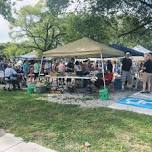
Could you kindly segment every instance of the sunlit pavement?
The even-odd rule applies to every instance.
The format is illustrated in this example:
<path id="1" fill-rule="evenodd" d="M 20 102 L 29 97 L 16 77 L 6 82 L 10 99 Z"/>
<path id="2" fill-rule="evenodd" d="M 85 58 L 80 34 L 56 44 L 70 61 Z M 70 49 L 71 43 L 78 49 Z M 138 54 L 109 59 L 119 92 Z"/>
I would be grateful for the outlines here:
<path id="1" fill-rule="evenodd" d="M 56 152 L 56 151 L 45 148 L 37 144 L 33 143 L 28 143 L 24 142 L 22 138 L 18 138 L 13 135 L 14 134 L 10 134 L 6 133 L 6 135 L 3 130 L 0 130 L 0 152 Z"/>

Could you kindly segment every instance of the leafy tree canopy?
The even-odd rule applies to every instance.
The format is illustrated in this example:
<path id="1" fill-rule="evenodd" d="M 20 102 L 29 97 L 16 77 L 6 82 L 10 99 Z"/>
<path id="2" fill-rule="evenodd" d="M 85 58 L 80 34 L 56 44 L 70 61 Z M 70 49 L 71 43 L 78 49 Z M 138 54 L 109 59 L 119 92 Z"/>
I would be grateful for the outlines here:
<path id="1" fill-rule="evenodd" d="M 69 6 L 71 1 L 69 0 L 46 0 L 47 4 L 47 5 L 49 8 L 49 9 L 53 15 L 57 15 L 63 12 L 64 10 L 65 9 Z"/>
<path id="2" fill-rule="evenodd" d="M 31 48 L 43 51 L 46 51 L 50 49 L 56 48 L 61 43 L 62 39 L 62 35 L 65 35 L 64 30 L 61 25 L 62 21 L 62 17 L 61 19 L 52 15 L 51 13 L 46 10 L 45 9 L 44 3 L 39 2 L 36 6 L 32 7 L 33 6 L 26 6 L 21 9 L 18 13 L 14 23 L 13 24 L 13 29 L 11 34 L 10 34 L 12 38 L 27 40 L 26 39 L 30 42 L 28 44 Z"/>
<path id="3" fill-rule="evenodd" d="M 103 14 L 107 16 L 110 16 L 114 14 L 119 14 L 130 15 L 134 17 L 139 19 L 139 24 L 136 25 L 136 27 L 132 28 L 128 31 L 124 32 L 125 33 L 120 34 L 120 36 L 124 36 L 130 34 L 131 34 L 142 28 L 146 26 L 147 29 L 152 29 L 152 0 L 86 0 L 90 5 L 90 10 L 92 14 L 100 15 Z"/>
<path id="4" fill-rule="evenodd" d="M 6 45 L 5 43 L 5 48 L 3 50 L 3 54 L 8 57 L 10 58 L 11 57 L 17 57 L 21 55 L 32 51 L 33 50 L 31 50 L 28 48 L 27 48 L 25 43 L 7 43 Z"/>
<path id="5" fill-rule="evenodd" d="M 67 43 L 76 40 L 85 36 L 101 42 L 108 43 L 106 44 L 120 43 L 131 47 L 136 45 L 137 43 L 149 48 L 152 48 L 152 41 L 151 43 L 152 35 L 152 0 L 72 0 L 40 0 L 38 4 L 34 7 L 30 6 L 26 6 L 22 8 L 18 11 L 16 15 L 15 20 L 12 24 L 12 31 L 10 34 L 13 39 L 20 40 L 25 40 L 26 48 L 38 50 L 43 52 L 44 51 L 52 49 L 64 43 Z M 83 9 L 76 9 L 76 12 L 70 13 L 72 12 L 67 11 L 71 4 L 75 3 L 76 1 L 79 5 L 77 6 Z"/>
<path id="6" fill-rule="evenodd" d="M 0 13 L 3 17 L 4 15 L 4 18 L 9 19 L 12 17 L 11 14 L 11 4 L 12 6 L 11 0 L 0 0 Z"/>
<path id="7" fill-rule="evenodd" d="M 16 7 L 15 7 L 17 2 L 19 1 L 23 1 L 21 0 L 0 0 L 0 15 L 1 15 L 6 19 L 9 21 L 13 21 L 13 15 L 16 11 Z"/>

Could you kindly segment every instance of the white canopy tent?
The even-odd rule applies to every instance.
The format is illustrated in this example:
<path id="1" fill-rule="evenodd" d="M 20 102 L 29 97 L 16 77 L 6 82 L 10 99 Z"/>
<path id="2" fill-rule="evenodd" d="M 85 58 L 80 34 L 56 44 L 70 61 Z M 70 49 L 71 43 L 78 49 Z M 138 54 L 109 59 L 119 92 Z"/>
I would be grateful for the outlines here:
<path id="1" fill-rule="evenodd" d="M 48 57 L 83 57 L 81 58 L 89 57 L 93 57 L 93 56 L 97 57 L 101 57 L 102 62 L 103 61 L 103 57 L 119 57 L 124 55 L 125 54 L 121 51 L 108 46 L 102 43 L 97 42 L 88 38 L 82 38 L 82 39 L 75 41 L 60 47 L 55 49 L 44 52 L 43 56 Z M 104 68 L 102 68 L 104 84 L 104 87 L 106 87 L 105 85 Z M 102 67 L 104 67 L 103 62 L 102 63 Z"/>
<path id="2" fill-rule="evenodd" d="M 144 54 L 152 52 L 152 51 L 149 50 L 140 45 L 138 45 L 133 48 L 133 49 Z"/>
<path id="3" fill-rule="evenodd" d="M 22 55 L 19 57 L 21 58 L 29 60 L 32 59 L 37 59 L 38 57 L 37 52 L 36 51 L 32 51 L 32 52 Z"/>

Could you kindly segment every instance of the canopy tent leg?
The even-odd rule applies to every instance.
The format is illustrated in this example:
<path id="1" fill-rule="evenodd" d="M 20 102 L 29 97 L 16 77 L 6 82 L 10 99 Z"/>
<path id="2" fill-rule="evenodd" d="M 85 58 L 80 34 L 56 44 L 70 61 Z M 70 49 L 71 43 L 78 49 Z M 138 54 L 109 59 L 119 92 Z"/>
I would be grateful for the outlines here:
<path id="1" fill-rule="evenodd" d="M 104 89 L 106 88 L 105 75 L 104 65 L 102 52 L 101 51 L 101 55 L 102 67 L 102 71 L 103 77 Z"/>

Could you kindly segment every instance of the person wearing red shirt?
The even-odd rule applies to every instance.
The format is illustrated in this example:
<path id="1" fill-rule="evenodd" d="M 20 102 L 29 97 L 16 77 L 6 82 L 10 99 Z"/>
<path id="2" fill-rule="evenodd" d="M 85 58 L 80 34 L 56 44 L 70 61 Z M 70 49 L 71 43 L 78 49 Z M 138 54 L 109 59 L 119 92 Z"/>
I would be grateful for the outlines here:
<path id="1" fill-rule="evenodd" d="M 105 79 L 106 85 L 108 85 L 112 82 L 113 78 L 113 73 L 109 71 L 108 70 L 105 74 Z"/>

